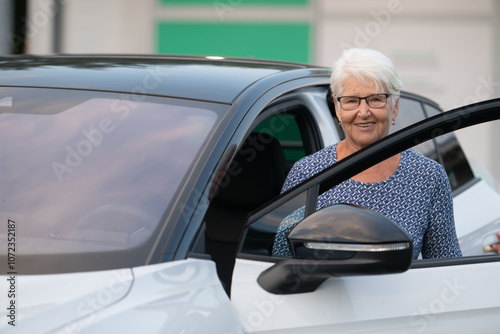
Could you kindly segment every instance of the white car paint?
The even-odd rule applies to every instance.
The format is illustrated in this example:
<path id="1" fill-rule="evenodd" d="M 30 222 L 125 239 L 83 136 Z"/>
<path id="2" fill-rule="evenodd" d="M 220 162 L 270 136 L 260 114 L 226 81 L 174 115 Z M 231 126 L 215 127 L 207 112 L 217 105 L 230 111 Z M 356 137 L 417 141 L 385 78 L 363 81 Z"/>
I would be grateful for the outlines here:
<path id="1" fill-rule="evenodd" d="M 6 319 L 9 311 L 2 305 L 0 328 L 1 334 L 16 333 L 55 333 L 59 334 L 80 333 L 219 333 L 241 333 L 241 326 L 235 312 L 217 276 L 214 263 L 206 260 L 190 259 L 128 269 L 121 269 L 98 272 L 24 276 L 15 276 L 17 283 L 16 289 L 19 293 L 15 300 L 17 304 L 15 326 L 9 325 Z M 0 276 L 2 300 L 8 288 L 7 276 Z"/>
<path id="2" fill-rule="evenodd" d="M 332 145 L 339 142 L 341 138 L 340 134 L 336 131 L 337 127 L 335 125 L 329 109 L 325 101 L 324 94 L 326 93 L 317 91 L 315 92 L 309 92 L 300 94 L 300 96 L 304 102 L 307 106 L 309 111 L 314 118 L 319 128 L 319 133 L 322 137 L 323 142 L 325 147 Z"/>
<path id="3" fill-rule="evenodd" d="M 488 185 L 485 181 L 481 181 L 454 197 L 454 213 L 456 229 L 462 252 L 464 256 L 484 255 L 483 247 L 492 243 L 498 242 L 494 232 L 500 232 L 500 195 Z"/>
<path id="4" fill-rule="evenodd" d="M 15 276 L 17 275 L 1 276 L 0 281 L 0 291 L 2 291 L 2 298 L 6 303 L 2 303 L 2 319 L 9 319 L 11 312 L 7 308 L 7 302 L 15 301 L 15 317 L 14 326 L 6 321 L 0 322 L 0 333 L 44 333 L 54 330 L 54 326 L 59 326 L 63 324 L 70 324 L 75 321 L 113 304 L 122 299 L 129 291 L 132 285 L 132 273 L 130 269 L 109 271 L 77 273 L 70 274 L 32 275 Z M 7 291 L 11 291 L 16 295 L 8 297 Z M 15 282 L 15 288 L 11 288 L 11 282 Z M 58 321 L 54 322 L 53 317 L 57 317 Z"/>
<path id="5" fill-rule="evenodd" d="M 257 278 L 261 272 L 274 264 L 238 259 L 233 277 L 232 300 L 242 320 L 246 332 L 251 333 L 329 333 L 349 332 L 354 333 L 454 333 L 493 333 L 498 326 L 498 314 L 500 314 L 500 290 L 497 285 L 499 272 L 497 263 L 486 263 L 467 265 L 413 269 L 401 274 L 373 276 L 345 277 L 329 278 L 315 292 L 285 295 L 274 295 L 263 290 L 257 283 Z M 303 277 L 307 276 L 306 269 Z M 384 297 L 383 304 L 380 297 Z"/>
<path id="6" fill-rule="evenodd" d="M 482 180 L 481 181 L 468 188 L 467 190 L 454 197 L 454 212 L 457 235 L 460 237 L 464 236 L 474 231 L 488 223 L 500 217 L 500 195 L 489 186 L 489 185 Z"/>

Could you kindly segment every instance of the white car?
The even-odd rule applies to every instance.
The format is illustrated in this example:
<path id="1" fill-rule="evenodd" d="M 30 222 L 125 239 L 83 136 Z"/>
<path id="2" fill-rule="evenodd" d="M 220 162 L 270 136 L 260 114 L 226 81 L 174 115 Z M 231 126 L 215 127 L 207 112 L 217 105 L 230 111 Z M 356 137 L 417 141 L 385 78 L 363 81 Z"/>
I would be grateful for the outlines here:
<path id="1" fill-rule="evenodd" d="M 306 65 L 253 60 L 166 56 L 27 56 L 0 58 L 0 333 L 348 333 L 497 332 L 500 309 L 500 256 L 483 250 L 500 230 L 500 195 L 474 174 L 453 132 L 461 128 L 500 119 L 500 100 L 494 100 L 443 113 L 433 101 L 405 92 L 401 95 L 398 131 L 280 196 L 281 186 L 292 164 L 299 159 L 344 138 L 333 112 L 329 83 L 330 69 Z M 379 161 L 411 146 L 444 165 L 452 187 L 457 231 L 464 256 L 457 259 L 411 259 L 412 239 L 389 220 L 351 206 L 334 206 L 315 212 L 316 195 Z M 286 215 L 305 205 L 306 218 L 287 236 L 296 258 L 273 257 L 271 251 L 278 225 Z M 339 242 L 335 237 L 343 223 L 367 231 L 368 240 L 354 234 L 348 251 L 316 252 L 310 244 L 328 247 Z M 308 232 L 311 225 L 323 238 Z"/>

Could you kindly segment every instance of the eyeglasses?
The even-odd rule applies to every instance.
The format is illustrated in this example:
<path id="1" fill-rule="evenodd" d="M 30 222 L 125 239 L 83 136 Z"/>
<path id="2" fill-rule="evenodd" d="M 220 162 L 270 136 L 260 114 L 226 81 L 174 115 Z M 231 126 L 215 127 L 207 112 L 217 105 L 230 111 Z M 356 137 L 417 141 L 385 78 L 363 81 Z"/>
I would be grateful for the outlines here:
<path id="1" fill-rule="evenodd" d="M 356 109 L 360 105 L 360 101 L 364 98 L 369 107 L 377 109 L 385 107 L 387 103 L 387 98 L 392 94 L 374 94 L 365 97 L 361 97 L 349 96 L 338 97 L 337 99 L 340 103 L 341 108 L 345 110 L 352 110 Z"/>

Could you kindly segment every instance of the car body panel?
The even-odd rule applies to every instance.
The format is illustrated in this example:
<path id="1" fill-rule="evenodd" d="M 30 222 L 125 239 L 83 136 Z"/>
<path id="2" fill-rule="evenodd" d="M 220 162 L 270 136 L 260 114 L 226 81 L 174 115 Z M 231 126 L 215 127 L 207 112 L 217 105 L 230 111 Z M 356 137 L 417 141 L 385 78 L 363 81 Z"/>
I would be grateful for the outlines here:
<path id="1" fill-rule="evenodd" d="M 81 318 L 93 314 L 99 310 L 114 304 L 123 299 L 130 291 L 133 281 L 132 269 L 120 269 L 120 270 L 66 274 L 42 275 L 14 275 L 2 276 L 0 291 L 10 291 L 12 282 L 15 282 L 15 290 L 17 300 L 15 314 L 15 319 L 8 318 L 11 312 L 2 306 L 2 319 L 14 320 L 15 327 L 9 325 L 7 321 L 1 321 L 0 326 L 1 333 L 17 332 L 30 333 L 46 333 L 54 330 L 62 325 L 69 325 Z M 53 321 L 54 317 L 58 319 L 57 323 Z M 13 277 L 14 281 L 7 281 Z"/>
<path id="2" fill-rule="evenodd" d="M 455 222 L 458 237 L 462 237 L 465 236 L 481 227 L 486 222 L 490 222 L 500 217 L 499 194 L 494 190 L 485 182 L 482 180 L 470 186 L 466 191 L 454 196 L 454 216 L 459 218 Z M 477 197 L 482 200 L 477 201 Z M 471 255 L 479 255 L 477 254 L 468 254 Z"/>
<path id="3" fill-rule="evenodd" d="M 6 57 L 0 58 L 0 85 L 65 88 L 88 90 L 117 91 L 132 94 L 144 94 L 168 96 L 191 99 L 230 103 L 243 91 L 257 81 L 271 75 L 315 67 L 305 65 L 258 61 L 250 62 L 245 62 L 234 60 L 218 61 L 200 57 L 130 57 L 96 56 L 48 56 L 42 57 L 30 56 L 10 58 Z"/>
<path id="4" fill-rule="evenodd" d="M 341 329 L 363 333 L 415 333 L 428 331 L 437 332 L 444 328 L 448 331 L 468 332 L 465 328 L 488 332 L 496 326 L 498 312 L 500 312 L 500 291 L 495 288 L 498 272 L 498 263 L 486 263 L 470 265 L 413 269 L 401 274 L 330 278 L 314 292 L 301 294 L 281 295 L 272 294 L 265 291 L 256 283 L 260 273 L 273 264 L 237 258 L 235 273 L 233 280 L 232 300 L 248 333 L 266 333 L 272 329 L 277 333 L 294 333 L 294 329 L 307 330 L 308 333 L 322 333 L 345 332 Z M 303 276 L 307 277 L 308 268 L 304 268 Z"/>
<path id="5" fill-rule="evenodd" d="M 18 306 L 15 327 L 2 320 L 0 324 L 0 332 L 5 333 L 106 333 L 112 332 L 133 333 L 141 332 L 154 333 L 190 333 L 203 331 L 217 333 L 241 333 L 241 326 L 233 308 L 218 279 L 213 261 L 190 259 L 185 260 L 129 269 L 118 269 L 109 271 L 51 275 L 17 276 Z M 9 312 L 2 309 L 2 318 L 6 320 Z M 2 280 L 1 290 L 5 291 L 4 286 L 6 281 Z"/>

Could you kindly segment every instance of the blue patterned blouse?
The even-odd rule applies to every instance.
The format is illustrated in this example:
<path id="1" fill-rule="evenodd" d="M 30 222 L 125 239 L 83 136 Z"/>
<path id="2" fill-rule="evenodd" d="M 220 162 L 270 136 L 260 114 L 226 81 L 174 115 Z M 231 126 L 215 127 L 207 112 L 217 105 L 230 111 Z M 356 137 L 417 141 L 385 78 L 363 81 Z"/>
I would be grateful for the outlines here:
<path id="1" fill-rule="evenodd" d="M 403 228 L 413 237 L 414 245 L 414 259 L 421 253 L 423 258 L 430 258 L 453 257 L 462 256 L 455 229 L 453 213 L 453 204 L 450 185 L 444 168 L 438 163 L 411 149 L 402 152 L 399 166 L 393 175 L 381 182 L 369 183 L 360 182 L 350 179 L 319 196 L 317 206 L 318 210 L 336 203 L 347 203 L 359 205 L 376 211 L 389 218 Z M 336 162 L 336 151 L 337 143 L 302 159 L 295 163 L 285 181 L 282 192 L 286 191 Z M 288 232 L 303 218 L 303 208 L 286 217 L 278 229 L 273 249 L 273 255 L 284 256 L 291 256 L 290 248 L 286 239 Z"/>

